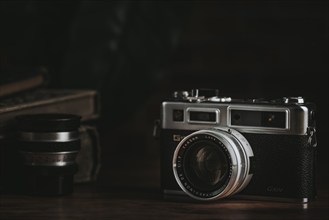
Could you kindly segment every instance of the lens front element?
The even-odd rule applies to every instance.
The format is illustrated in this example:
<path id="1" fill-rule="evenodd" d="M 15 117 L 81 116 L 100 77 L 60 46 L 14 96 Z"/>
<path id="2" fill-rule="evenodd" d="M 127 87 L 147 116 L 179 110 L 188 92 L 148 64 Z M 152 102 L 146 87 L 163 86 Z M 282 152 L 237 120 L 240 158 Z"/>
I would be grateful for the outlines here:
<path id="1" fill-rule="evenodd" d="M 229 163 L 229 159 L 227 153 L 220 147 L 210 140 L 201 140 L 196 142 L 187 149 L 184 164 L 188 165 L 184 167 L 184 171 L 188 180 L 192 183 L 195 188 L 198 188 L 203 191 L 213 190 L 220 187 L 225 184 L 230 170 Z"/>
<path id="2" fill-rule="evenodd" d="M 250 164 L 249 157 L 253 156 L 252 150 L 246 139 L 239 133 L 232 129 L 217 128 L 215 129 L 203 130 L 195 132 L 186 137 L 180 142 L 175 151 L 173 159 L 173 169 L 176 180 L 179 185 L 184 192 L 193 198 L 200 200 L 212 200 L 226 197 L 242 190 L 249 182 L 252 175 L 249 174 Z"/>

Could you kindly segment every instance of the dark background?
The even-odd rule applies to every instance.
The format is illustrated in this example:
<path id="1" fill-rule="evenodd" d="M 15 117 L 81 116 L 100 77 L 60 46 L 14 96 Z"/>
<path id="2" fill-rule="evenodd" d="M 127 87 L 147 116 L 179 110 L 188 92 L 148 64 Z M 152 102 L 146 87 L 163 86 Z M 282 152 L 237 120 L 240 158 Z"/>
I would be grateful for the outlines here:
<path id="1" fill-rule="evenodd" d="M 27 70 L 37 66 L 46 66 L 50 73 L 50 87 L 59 88 L 89 88 L 96 89 L 101 93 L 102 107 L 102 116 L 98 123 L 103 141 L 103 170 L 109 169 L 107 162 L 110 154 L 121 152 L 132 155 L 141 160 L 152 157 L 157 161 L 159 157 L 158 147 L 152 136 L 153 121 L 159 117 L 159 104 L 175 90 L 198 88 L 218 88 L 223 96 L 229 96 L 237 98 L 256 98 L 261 97 L 271 99 L 287 96 L 303 96 L 317 105 L 318 146 L 318 166 L 322 168 L 317 177 L 324 180 L 326 186 L 328 182 L 328 12 L 328 3 L 324 1 L 294 1 L 183 1 L 168 3 L 157 1 L 103 1 L 0 1 L 0 80 L 13 69 Z M 123 158 L 122 162 L 129 166 L 130 161 Z"/>

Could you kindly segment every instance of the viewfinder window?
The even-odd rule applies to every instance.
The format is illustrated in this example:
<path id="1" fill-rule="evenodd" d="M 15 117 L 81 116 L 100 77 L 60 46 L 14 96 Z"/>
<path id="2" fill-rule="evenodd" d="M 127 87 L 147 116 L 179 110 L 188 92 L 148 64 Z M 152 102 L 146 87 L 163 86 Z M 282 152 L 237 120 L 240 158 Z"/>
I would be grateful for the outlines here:
<path id="1" fill-rule="evenodd" d="M 216 118 L 216 113 L 214 112 L 208 112 L 194 111 L 190 111 L 190 121 L 208 122 L 213 122 L 215 123 L 217 119 Z"/>

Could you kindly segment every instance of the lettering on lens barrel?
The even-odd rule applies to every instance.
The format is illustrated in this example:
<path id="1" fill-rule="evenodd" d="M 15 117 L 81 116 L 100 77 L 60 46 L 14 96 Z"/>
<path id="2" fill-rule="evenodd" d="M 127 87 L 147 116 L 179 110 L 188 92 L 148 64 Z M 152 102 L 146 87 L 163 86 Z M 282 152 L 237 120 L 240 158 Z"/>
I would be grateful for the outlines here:
<path id="1" fill-rule="evenodd" d="M 17 145 L 18 152 L 21 156 L 23 165 L 22 168 L 22 180 L 25 193 L 37 195 L 63 195 L 72 193 L 73 189 L 73 176 L 77 171 L 77 165 L 75 161 L 77 155 L 80 149 L 80 138 L 78 129 L 80 125 L 80 116 L 68 114 L 36 114 L 32 115 L 22 115 L 17 117 L 18 138 Z"/>

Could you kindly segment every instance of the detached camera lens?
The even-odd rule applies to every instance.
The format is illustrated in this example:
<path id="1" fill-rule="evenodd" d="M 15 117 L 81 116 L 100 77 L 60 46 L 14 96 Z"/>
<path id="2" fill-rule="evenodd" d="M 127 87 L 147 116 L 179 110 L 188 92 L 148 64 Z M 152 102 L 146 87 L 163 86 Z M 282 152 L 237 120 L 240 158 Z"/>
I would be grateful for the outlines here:
<path id="1" fill-rule="evenodd" d="M 71 193 L 73 190 L 73 176 L 77 171 L 77 165 L 75 161 L 77 155 L 80 148 L 80 139 L 79 135 L 80 117 L 75 115 L 67 114 L 37 114 L 33 115 L 22 115 L 17 117 L 18 133 L 18 149 L 22 156 L 24 165 L 24 191 L 30 194 L 45 195 L 62 195 Z"/>

